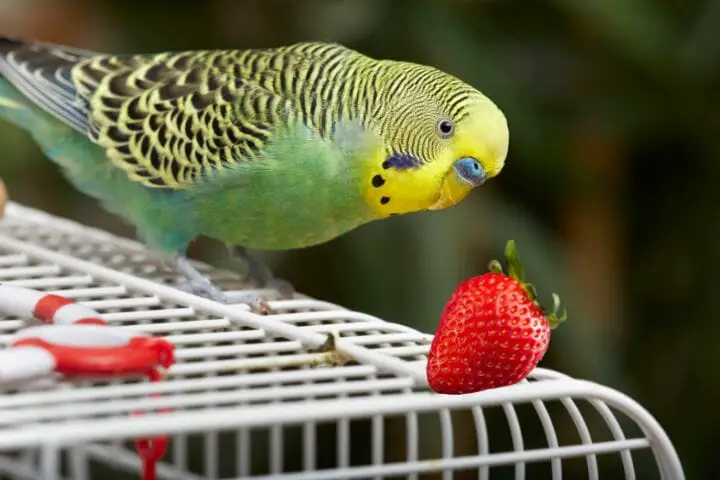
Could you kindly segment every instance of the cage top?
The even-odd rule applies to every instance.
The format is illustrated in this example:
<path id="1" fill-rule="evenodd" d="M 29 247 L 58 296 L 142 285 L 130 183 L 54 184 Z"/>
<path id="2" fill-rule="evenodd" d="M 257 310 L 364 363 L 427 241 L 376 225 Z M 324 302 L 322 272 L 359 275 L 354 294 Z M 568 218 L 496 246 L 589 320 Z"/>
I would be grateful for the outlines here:
<path id="1" fill-rule="evenodd" d="M 622 404 L 621 394 L 601 386 L 537 368 L 530 378 L 561 380 L 524 382 L 512 387 L 463 396 L 443 396 L 427 392 L 424 364 L 432 336 L 330 303 L 304 297 L 270 302 L 275 314 L 259 317 L 243 305 L 224 305 L 180 291 L 168 284 L 177 280 L 162 263 L 138 243 L 16 204 L 10 204 L 0 226 L 0 282 L 60 294 L 97 310 L 110 324 L 167 338 L 176 346 L 176 362 L 162 383 L 149 383 L 141 379 L 69 381 L 57 378 L 45 378 L 14 387 L 0 396 L 0 450 L 30 446 L 51 440 L 60 443 L 98 438 L 117 438 L 148 434 L 161 430 L 167 433 L 286 423 L 387 413 L 436 410 L 589 394 Z M 244 288 L 238 275 L 197 263 L 198 268 L 226 291 Z M 336 349 L 353 360 L 343 365 L 329 365 L 327 354 L 313 352 L 331 333 L 341 336 Z M 0 317 L 0 344 L 7 346 L 28 319 Z M 171 407 L 172 413 L 154 413 L 154 409 Z M 138 410 L 148 410 L 142 417 L 129 415 Z"/>

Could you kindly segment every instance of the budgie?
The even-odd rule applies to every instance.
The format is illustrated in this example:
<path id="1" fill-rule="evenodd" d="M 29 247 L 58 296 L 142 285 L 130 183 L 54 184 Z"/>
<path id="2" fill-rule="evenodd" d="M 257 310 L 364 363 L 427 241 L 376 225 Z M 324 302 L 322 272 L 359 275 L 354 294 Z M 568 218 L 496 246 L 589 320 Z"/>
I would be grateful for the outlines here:
<path id="1" fill-rule="evenodd" d="M 214 50 L 121 55 L 97 53 L 59 45 L 0 37 L 0 117 L 26 130 L 75 187 L 136 227 L 137 235 L 187 281 L 180 287 L 224 303 L 248 303 L 253 309 L 266 310 L 269 304 L 259 295 L 232 296 L 221 291 L 187 260 L 187 245 L 198 236 L 207 236 L 225 243 L 237 259 L 245 263 L 246 274 L 258 286 L 292 294 L 292 285 L 277 278 L 246 250 L 292 250 L 327 242 L 371 221 L 414 212 L 443 209 L 457 204 L 473 189 L 499 174 L 505 164 L 509 140 L 508 122 L 501 110 L 487 96 L 463 81 L 434 67 L 401 61 L 375 59 L 336 43 L 308 42 L 268 49 Z"/>

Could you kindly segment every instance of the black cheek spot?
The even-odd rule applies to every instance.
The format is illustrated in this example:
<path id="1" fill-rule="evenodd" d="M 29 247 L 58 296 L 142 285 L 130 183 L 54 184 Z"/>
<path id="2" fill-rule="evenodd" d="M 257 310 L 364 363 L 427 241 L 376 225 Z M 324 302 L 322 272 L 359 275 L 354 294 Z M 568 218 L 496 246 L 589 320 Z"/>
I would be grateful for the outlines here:
<path id="1" fill-rule="evenodd" d="M 410 154 L 404 153 L 395 152 L 388 157 L 382 164 L 384 169 L 393 168 L 397 170 L 402 170 L 411 169 L 415 168 L 419 166 L 421 162 L 417 158 Z"/>
<path id="2" fill-rule="evenodd" d="M 390 197 L 384 196 L 380 198 L 380 203 L 384 205 L 390 202 Z"/>
<path id="3" fill-rule="evenodd" d="M 385 183 L 385 180 L 380 174 L 376 175 L 372 178 L 372 183 L 373 187 L 379 188 L 380 187 Z"/>

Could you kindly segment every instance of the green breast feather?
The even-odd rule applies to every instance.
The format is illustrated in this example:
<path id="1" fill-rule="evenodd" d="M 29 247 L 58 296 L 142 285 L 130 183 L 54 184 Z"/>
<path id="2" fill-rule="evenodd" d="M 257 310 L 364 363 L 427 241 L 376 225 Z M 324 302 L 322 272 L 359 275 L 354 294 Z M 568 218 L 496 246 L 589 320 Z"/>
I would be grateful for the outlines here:
<path id="1" fill-rule="evenodd" d="M 202 233 L 250 248 L 281 249 L 299 248 L 325 242 L 375 218 L 377 214 L 365 203 L 361 195 L 361 180 L 367 167 L 366 163 L 377 141 L 372 136 L 363 133 L 355 123 L 339 124 L 335 139 L 332 143 L 305 129 L 296 129 L 269 141 L 256 162 L 239 162 L 197 180 L 194 187 L 186 193 L 192 200 L 195 211 L 202 211 Z"/>

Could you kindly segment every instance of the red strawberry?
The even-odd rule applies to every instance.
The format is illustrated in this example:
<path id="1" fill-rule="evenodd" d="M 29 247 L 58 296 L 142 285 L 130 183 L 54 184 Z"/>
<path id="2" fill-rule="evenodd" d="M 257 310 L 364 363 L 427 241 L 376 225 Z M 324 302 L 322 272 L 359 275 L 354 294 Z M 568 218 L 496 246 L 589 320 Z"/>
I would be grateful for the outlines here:
<path id="1" fill-rule="evenodd" d="M 490 272 L 468 279 L 459 285 L 444 308 L 438 328 L 430 349 L 426 372 L 429 384 L 434 392 L 446 394 L 464 394 L 514 384 L 525 378 L 544 356 L 550 342 L 550 330 L 566 319 L 566 313 L 558 317 L 559 297 L 553 293 L 554 311 L 547 315 L 537 301 L 535 289 L 531 284 L 525 283 L 524 274 L 514 242 L 510 240 L 506 245 L 505 254 L 509 269 L 508 274 L 502 273 L 502 267 L 496 259 L 489 263 Z"/>

